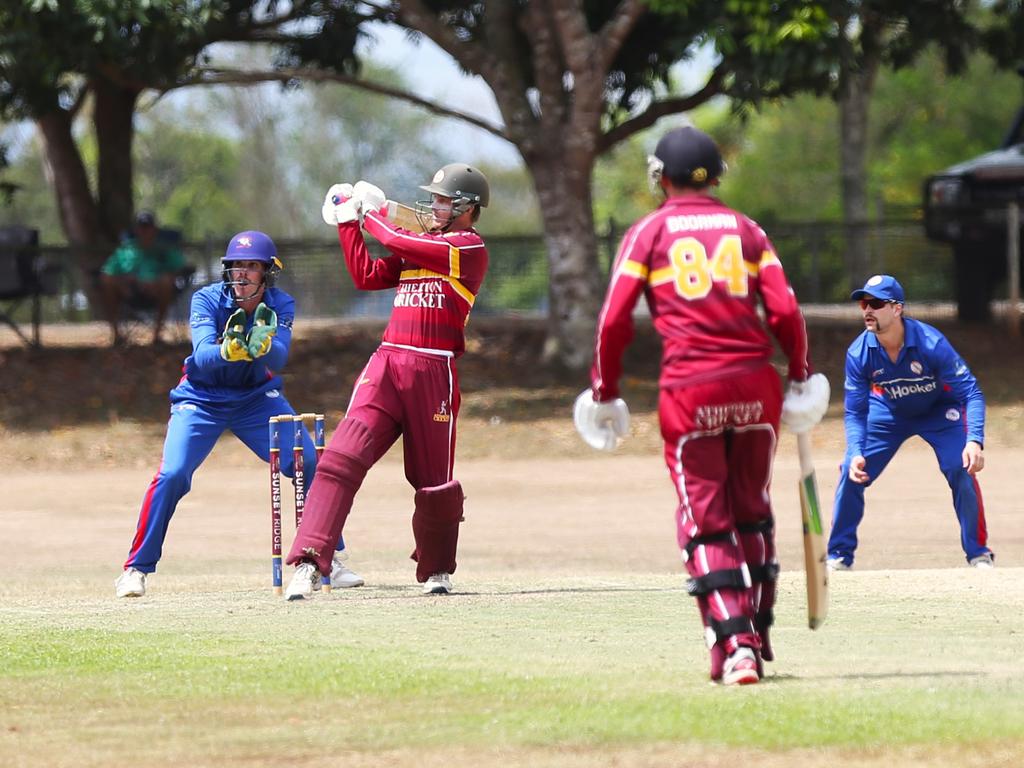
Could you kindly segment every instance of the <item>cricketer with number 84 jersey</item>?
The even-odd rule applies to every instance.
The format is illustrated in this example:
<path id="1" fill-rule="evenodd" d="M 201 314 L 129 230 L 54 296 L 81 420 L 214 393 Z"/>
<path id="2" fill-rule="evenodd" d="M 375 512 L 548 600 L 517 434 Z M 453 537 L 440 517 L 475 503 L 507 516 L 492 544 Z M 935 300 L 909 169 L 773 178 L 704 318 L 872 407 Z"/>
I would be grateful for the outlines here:
<path id="1" fill-rule="evenodd" d="M 630 229 L 622 242 L 599 321 L 600 329 L 593 370 L 597 400 L 617 398 L 622 354 L 633 335 L 632 310 L 641 292 L 645 294 L 655 328 L 664 340 L 660 387 L 673 388 L 756 370 L 771 360 L 774 346 L 757 313 L 758 296 L 763 302 L 768 324 L 789 360 L 789 379 L 803 381 L 807 376 L 807 341 L 803 318 L 774 249 L 763 230 L 749 218 L 725 206 L 713 196 L 672 197 Z"/>
<path id="2" fill-rule="evenodd" d="M 659 144 L 664 202 L 628 230 L 618 252 L 598 322 L 591 379 L 594 402 L 613 403 L 619 396 L 623 352 L 633 336 L 633 308 L 642 293 L 663 343 L 658 410 L 665 462 L 680 500 L 675 512 L 677 541 L 690 578 L 686 589 L 696 599 L 711 656 L 711 680 L 753 683 L 762 676 L 761 662 L 775 658 L 769 640 L 778 568 L 774 540 L 774 519 L 768 492 L 783 402 L 780 376 L 771 364 L 774 335 L 788 361 L 788 379 L 805 382 L 810 372 L 806 331 L 801 310 L 770 240 L 756 223 L 712 196 L 703 182 L 717 177 L 725 167 L 705 135 L 683 128 L 666 135 Z M 757 672 L 741 667 L 756 658 Z"/>

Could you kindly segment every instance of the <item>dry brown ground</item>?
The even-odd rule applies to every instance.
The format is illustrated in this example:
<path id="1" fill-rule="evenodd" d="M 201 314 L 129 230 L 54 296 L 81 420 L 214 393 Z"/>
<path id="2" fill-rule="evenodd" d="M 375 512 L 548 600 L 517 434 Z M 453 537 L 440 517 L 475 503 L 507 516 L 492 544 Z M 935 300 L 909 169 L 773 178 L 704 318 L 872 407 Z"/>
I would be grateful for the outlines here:
<path id="1" fill-rule="evenodd" d="M 631 352 L 634 375 L 625 384 L 635 414 L 631 439 L 614 455 L 594 454 L 579 442 L 570 423 L 569 406 L 582 381 L 535 364 L 542 331 L 530 323 L 503 328 L 481 322 L 460 372 L 466 393 L 456 473 L 468 493 L 457 586 L 471 591 L 474 579 L 606 577 L 634 578 L 638 574 L 682 574 L 671 519 L 676 500 L 662 463 L 653 406 L 658 346 L 644 333 Z M 62 588 L 69 599 L 108 593 L 128 549 L 143 492 L 158 462 L 166 413 L 166 391 L 181 360 L 183 347 L 110 349 L 72 344 L 32 354 L 11 346 L 0 352 L 0 461 L 4 478 L 0 506 L 0 538 L 17 557 L 6 561 L 4 582 L 15 591 L 28 563 L 49 562 L 70 575 Z M 173 522 L 159 573 L 149 579 L 153 596 L 177 594 L 200 582 L 212 562 L 247 585 L 269 580 L 269 521 L 266 467 L 227 435 L 199 471 Z M 950 589 L 952 610 L 983 585 L 964 565 L 949 493 L 926 444 L 912 440 L 869 492 L 857 570 L 933 569 L 937 591 L 961 580 L 969 586 Z M 969 358 L 990 397 L 987 467 L 980 477 L 1000 579 L 1024 567 L 1024 448 L 1023 367 L 1020 342 L 966 331 L 954 341 Z M 811 753 L 717 752 L 654 744 L 595 752 L 589 749 L 472 749 L 342 755 L 350 765 L 582 766 L 587 765 L 650 766 L 759 764 L 769 768 L 814 760 Z M 398 449 L 370 472 L 346 531 L 355 566 L 371 584 L 401 585 L 411 580 L 409 516 L 412 492 L 403 478 Z M 326 411 L 336 421 L 347 397 L 350 376 L 373 346 L 373 328 L 338 327 L 300 338 L 288 390 L 296 406 Z M 830 752 L 831 758 L 852 766 L 1015 765 L 1021 746 L 993 744 L 981 751 L 935 750 L 929 747 Z M 780 560 L 786 571 L 798 571 L 802 564 L 795 441 L 782 435 L 773 486 Z M 813 435 L 820 493 L 827 518 L 844 443 L 839 408 L 834 401 L 829 417 Z M 835 385 L 850 327 L 826 325 L 814 331 L 815 358 Z M 868 574 L 853 573 L 851 591 Z"/>
<path id="2" fill-rule="evenodd" d="M 612 560 L 631 570 L 644 562 L 659 571 L 677 568 L 671 515 L 675 500 L 663 466 L 655 414 L 658 341 L 642 322 L 627 361 L 626 396 L 634 410 L 633 435 L 616 455 L 595 455 L 576 438 L 569 415 L 572 399 L 586 379 L 541 365 L 537 360 L 544 330 L 536 321 L 476 318 L 460 368 L 464 399 L 457 473 L 467 487 L 471 525 L 465 526 L 466 558 L 507 558 L 488 538 L 509 536 L 532 544 L 515 557 L 573 570 L 595 560 Z M 90 344 L 81 339 L 82 327 L 47 329 L 42 352 L 0 346 L 0 451 L 6 490 L 0 500 L 0 532 L 5 542 L 23 540 L 32 520 L 53 531 L 73 559 L 116 566 L 127 547 L 141 495 L 158 463 L 167 411 L 166 390 L 176 378 L 187 346 L 107 348 L 102 326 L 94 325 Z M 858 565 L 865 568 L 939 567 L 961 563 L 956 526 L 948 491 L 926 444 L 911 440 L 869 494 Z M 989 398 L 987 467 L 981 477 L 993 545 L 1002 564 L 1024 562 L 1020 468 L 1024 466 L 1024 343 L 992 332 L 951 326 L 946 332 L 971 363 Z M 267 530 L 266 471 L 237 441 L 227 435 L 196 475 L 193 491 L 182 503 L 169 537 L 166 570 L 172 573 L 176 556 L 208 545 L 226 553 L 261 553 Z M 320 324 L 297 335 L 285 390 L 297 408 L 328 412 L 331 427 L 342 414 L 353 374 L 376 344 L 380 324 Z M 362 569 L 377 567 L 370 554 L 383 550 L 385 562 L 407 547 L 407 519 L 411 493 L 402 476 L 396 449 L 370 475 L 350 524 L 350 535 Z M 844 349 L 854 331 L 846 317 L 815 322 L 810 328 L 814 361 L 830 377 L 835 391 L 830 416 L 814 436 L 821 499 L 827 516 L 844 442 L 838 393 Z M 793 524 L 778 526 L 783 562 L 797 562 L 796 450 L 791 436 L 782 436 L 773 490 L 780 519 L 793 514 Z M 30 537 L 29 548 L 46 542 Z"/>

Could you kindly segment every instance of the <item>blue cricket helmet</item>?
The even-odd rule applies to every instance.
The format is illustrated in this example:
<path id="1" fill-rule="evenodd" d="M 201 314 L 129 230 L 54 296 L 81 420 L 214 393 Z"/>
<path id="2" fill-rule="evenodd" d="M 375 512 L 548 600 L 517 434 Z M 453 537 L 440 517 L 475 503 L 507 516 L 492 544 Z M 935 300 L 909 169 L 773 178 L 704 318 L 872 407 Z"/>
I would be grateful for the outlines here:
<path id="1" fill-rule="evenodd" d="M 264 263 L 266 267 L 263 280 L 266 287 L 272 287 L 277 276 L 283 269 L 283 262 L 278 258 L 276 246 L 271 238 L 263 232 L 252 230 L 247 230 L 234 235 L 231 239 L 222 258 L 223 269 L 222 274 L 225 291 L 230 293 L 230 286 L 238 284 L 229 273 L 230 263 L 236 261 L 256 261 Z"/>
<path id="2" fill-rule="evenodd" d="M 239 233 L 232 237 L 227 247 L 222 261 L 247 260 L 261 261 L 269 265 L 276 264 L 280 266 L 280 262 L 277 257 L 277 249 L 271 238 L 263 232 L 252 230 L 248 230 Z"/>

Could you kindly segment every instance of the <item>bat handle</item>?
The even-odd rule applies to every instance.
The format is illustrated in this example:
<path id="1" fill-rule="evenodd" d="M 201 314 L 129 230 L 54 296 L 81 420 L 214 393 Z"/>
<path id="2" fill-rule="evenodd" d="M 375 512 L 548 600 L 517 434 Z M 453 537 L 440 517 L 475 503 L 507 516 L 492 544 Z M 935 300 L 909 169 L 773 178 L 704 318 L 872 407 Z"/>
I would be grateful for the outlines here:
<path id="1" fill-rule="evenodd" d="M 809 474 L 814 468 L 811 452 L 810 435 L 809 431 L 797 435 L 797 441 L 799 460 L 802 476 Z"/>

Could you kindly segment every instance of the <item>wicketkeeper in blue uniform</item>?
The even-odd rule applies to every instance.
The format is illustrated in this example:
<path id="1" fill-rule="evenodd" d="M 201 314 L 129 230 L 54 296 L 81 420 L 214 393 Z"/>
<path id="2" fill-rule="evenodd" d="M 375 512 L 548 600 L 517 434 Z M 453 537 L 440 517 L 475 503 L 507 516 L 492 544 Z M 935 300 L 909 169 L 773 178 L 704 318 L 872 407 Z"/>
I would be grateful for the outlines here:
<path id="1" fill-rule="evenodd" d="M 911 436 L 920 436 L 934 449 L 940 469 L 949 484 L 961 530 L 961 544 L 970 566 L 992 568 L 994 555 L 988 547 L 982 496 L 975 476 L 983 467 L 985 400 L 974 376 L 941 331 L 904 315 L 904 292 L 898 281 L 890 275 L 875 275 L 851 296 L 860 303 L 866 329 L 849 347 L 846 359 L 845 390 L 845 423 L 847 448 L 837 487 L 827 561 L 831 570 L 850 570 L 857 545 L 857 528 L 864 514 L 864 489 L 877 479 L 902 443 Z"/>
<path id="2" fill-rule="evenodd" d="M 193 473 L 206 458 L 223 432 L 229 429 L 266 463 L 269 459 L 268 420 L 273 416 L 296 413 L 283 394 L 280 372 L 286 364 L 290 350 L 295 309 L 294 298 L 274 285 L 275 277 L 283 267 L 271 238 L 259 231 L 243 231 L 232 238 L 223 257 L 222 281 L 202 288 L 192 297 L 190 319 L 193 350 L 184 362 L 184 376 L 170 392 L 171 409 L 161 464 L 143 499 L 136 531 L 122 575 L 115 582 L 117 597 L 139 597 L 145 593 L 146 575 L 155 571 L 170 521 L 180 499 L 189 491 Z M 331 586 L 362 586 L 363 580 L 340 563 L 344 543 L 338 541 Z M 311 438 L 303 425 L 297 425 L 303 432 L 305 474 L 311 479 L 315 471 L 316 455 Z M 294 466 L 292 450 L 280 451 L 282 474 L 293 478 Z"/>

